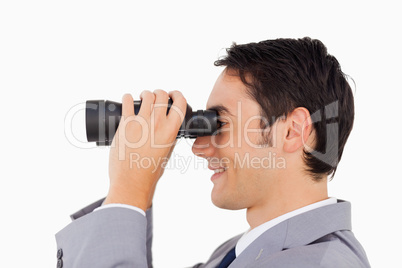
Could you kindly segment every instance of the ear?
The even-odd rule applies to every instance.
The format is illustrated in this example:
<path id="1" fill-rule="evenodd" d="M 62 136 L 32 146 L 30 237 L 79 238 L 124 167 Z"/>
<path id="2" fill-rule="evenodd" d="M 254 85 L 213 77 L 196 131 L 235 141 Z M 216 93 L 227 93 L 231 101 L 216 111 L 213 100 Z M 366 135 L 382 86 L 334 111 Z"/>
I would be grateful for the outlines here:
<path id="1" fill-rule="evenodd" d="M 312 129 L 312 122 L 309 111 L 303 107 L 298 107 L 291 112 L 288 116 L 286 122 L 287 120 L 287 134 L 284 140 L 284 146 L 283 148 L 285 152 L 292 153 L 296 151 L 305 145 L 311 133 Z"/>

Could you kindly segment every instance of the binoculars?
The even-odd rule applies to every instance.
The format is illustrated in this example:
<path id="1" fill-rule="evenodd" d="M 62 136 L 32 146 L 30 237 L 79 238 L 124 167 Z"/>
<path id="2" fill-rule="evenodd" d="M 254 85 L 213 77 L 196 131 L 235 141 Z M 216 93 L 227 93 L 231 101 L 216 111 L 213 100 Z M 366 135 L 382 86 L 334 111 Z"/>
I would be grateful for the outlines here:
<path id="1" fill-rule="evenodd" d="M 100 100 L 88 100 L 86 103 L 85 115 L 86 125 L 86 133 L 88 142 L 96 142 L 96 146 L 106 146 L 111 145 L 114 136 L 118 127 L 122 113 L 122 104 L 117 102 Z M 219 126 L 218 125 L 218 113 L 214 110 L 201 110 L 193 111 L 190 105 L 187 104 L 186 114 L 176 138 L 196 138 L 202 136 L 206 136 L 215 135 Z M 134 101 L 134 112 L 137 116 L 141 106 L 141 101 Z M 173 102 L 173 101 L 169 98 L 167 110 L 167 115 Z"/>

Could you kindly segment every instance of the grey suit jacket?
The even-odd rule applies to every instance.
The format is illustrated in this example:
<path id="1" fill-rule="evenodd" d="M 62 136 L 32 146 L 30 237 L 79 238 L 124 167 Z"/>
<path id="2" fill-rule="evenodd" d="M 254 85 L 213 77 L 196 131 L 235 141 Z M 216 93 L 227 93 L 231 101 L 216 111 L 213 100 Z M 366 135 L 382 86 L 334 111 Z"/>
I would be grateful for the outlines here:
<path id="1" fill-rule="evenodd" d="M 293 217 L 276 225 L 265 232 L 246 248 L 231 264 L 229 268 L 260 267 L 283 267 L 287 268 L 320 267 L 370 267 L 364 250 L 351 231 L 351 206 L 349 202 L 338 200 L 339 203 L 318 208 Z M 124 208 L 109 208 L 93 212 L 96 207 L 100 206 L 103 200 L 100 200 L 72 215 L 73 222 L 56 234 L 59 263 L 63 267 L 71 268 L 136 267 L 152 267 L 152 256 L 151 252 L 152 240 L 152 209 L 146 212 L 146 218 L 138 212 Z M 229 250 L 235 246 L 241 235 L 229 240 L 216 249 L 206 263 L 199 263 L 193 268 L 216 268 Z"/>

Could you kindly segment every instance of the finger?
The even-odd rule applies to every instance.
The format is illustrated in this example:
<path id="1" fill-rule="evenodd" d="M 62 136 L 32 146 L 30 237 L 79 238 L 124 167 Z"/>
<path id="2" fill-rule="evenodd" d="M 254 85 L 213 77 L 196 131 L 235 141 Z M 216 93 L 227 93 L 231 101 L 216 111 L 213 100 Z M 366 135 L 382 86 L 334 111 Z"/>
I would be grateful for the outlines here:
<path id="1" fill-rule="evenodd" d="M 145 90 L 140 94 L 140 98 L 142 101 L 139 113 L 138 114 L 148 119 L 152 112 L 155 100 L 155 95 L 151 92 L 147 90 Z"/>
<path id="2" fill-rule="evenodd" d="M 129 118 L 134 115 L 134 102 L 132 97 L 131 94 L 124 94 L 122 98 L 122 115 L 118 128 L 114 137 L 111 144 L 112 148 L 120 147 L 119 146 L 123 144 L 121 142 L 120 144 L 120 140 L 125 134 L 125 130 L 127 126 L 127 122 L 126 119 Z"/>
<path id="3" fill-rule="evenodd" d="M 166 117 L 167 110 L 169 97 L 168 93 L 162 90 L 155 90 L 154 93 L 156 97 L 155 102 L 154 108 L 153 112 L 155 116 L 155 120 L 158 121 Z"/>
<path id="4" fill-rule="evenodd" d="M 185 117 L 187 108 L 187 102 L 181 92 L 177 91 L 171 91 L 173 92 L 169 92 L 169 97 L 173 100 L 173 104 L 171 106 L 168 116 L 168 120 L 178 128 L 180 127 Z"/>
<path id="5" fill-rule="evenodd" d="M 122 115 L 123 117 L 127 117 L 129 116 L 134 115 L 134 102 L 132 97 L 131 94 L 125 94 L 122 99 Z"/>

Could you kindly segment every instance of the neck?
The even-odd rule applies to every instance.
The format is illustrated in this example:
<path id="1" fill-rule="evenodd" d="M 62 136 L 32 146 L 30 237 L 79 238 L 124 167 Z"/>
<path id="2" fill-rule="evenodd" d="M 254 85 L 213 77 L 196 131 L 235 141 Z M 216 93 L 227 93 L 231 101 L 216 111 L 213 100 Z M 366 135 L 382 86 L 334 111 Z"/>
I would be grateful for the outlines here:
<path id="1" fill-rule="evenodd" d="M 295 179 L 288 178 L 277 179 L 274 187 L 270 187 L 265 198 L 257 202 L 247 209 L 247 220 L 251 229 L 252 229 L 264 223 L 287 213 L 303 207 L 323 200 L 328 199 L 327 184 L 326 179 L 323 179 L 319 182 L 315 182 L 310 178 Z"/>

